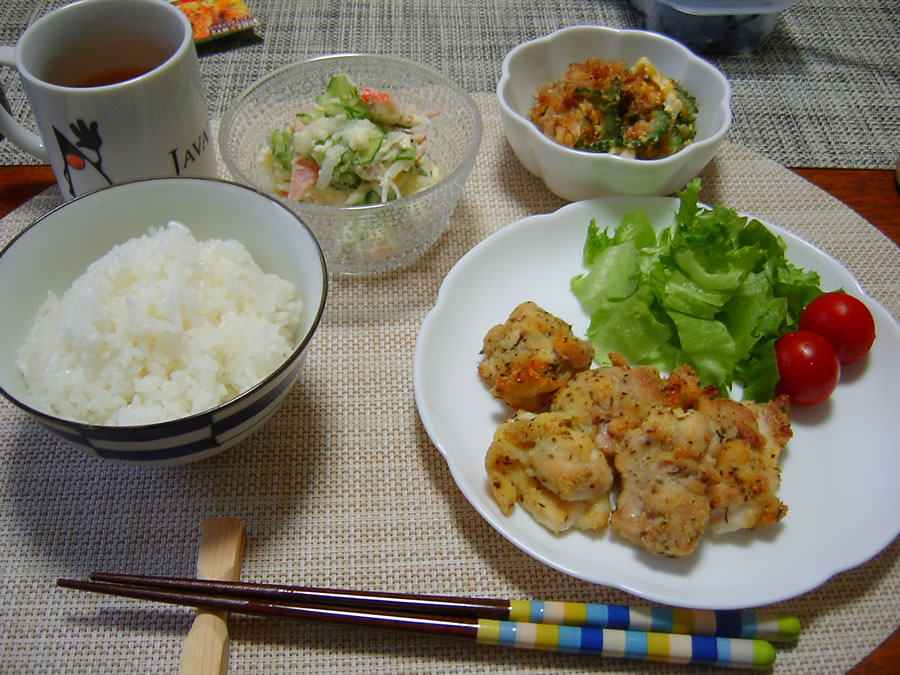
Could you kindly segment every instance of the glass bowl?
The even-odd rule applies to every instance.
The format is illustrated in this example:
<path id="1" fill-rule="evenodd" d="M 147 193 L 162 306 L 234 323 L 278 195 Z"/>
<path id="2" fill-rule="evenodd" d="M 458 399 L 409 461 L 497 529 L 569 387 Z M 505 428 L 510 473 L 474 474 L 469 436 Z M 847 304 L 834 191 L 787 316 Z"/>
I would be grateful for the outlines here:
<path id="1" fill-rule="evenodd" d="M 457 84 L 436 71 L 397 57 L 371 54 L 342 54 L 321 57 L 283 67 L 251 85 L 229 105 L 220 124 L 218 142 L 226 167 L 236 181 L 262 189 L 267 185 L 256 158 L 273 130 L 285 128 L 299 110 L 310 109 L 333 75 L 345 74 L 358 86 L 384 91 L 396 101 L 423 111 L 437 111 L 427 128 L 427 151 L 443 171 L 442 181 L 410 196 L 380 204 L 359 206 L 334 206 L 293 201 L 279 195 L 274 196 L 293 210 L 313 232 L 323 250 L 330 272 L 345 275 L 377 274 L 406 266 L 420 257 L 445 231 L 476 159 L 482 135 L 482 118 L 470 96 Z"/>
<path id="2" fill-rule="evenodd" d="M 648 30 L 669 35 L 697 52 L 726 54 L 747 53 L 757 51 L 773 31 L 782 12 L 790 8 L 797 0 L 631 0 L 632 6 L 643 14 L 645 26 Z"/>

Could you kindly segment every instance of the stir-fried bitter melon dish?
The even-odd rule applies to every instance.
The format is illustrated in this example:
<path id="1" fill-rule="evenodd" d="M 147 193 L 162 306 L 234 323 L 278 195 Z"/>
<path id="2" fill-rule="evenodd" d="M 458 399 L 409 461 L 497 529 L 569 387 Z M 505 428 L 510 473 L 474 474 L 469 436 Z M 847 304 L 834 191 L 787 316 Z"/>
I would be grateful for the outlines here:
<path id="1" fill-rule="evenodd" d="M 311 110 L 298 113 L 287 127 L 273 131 L 267 144 L 260 149 L 257 160 L 269 190 L 296 201 L 347 206 L 383 203 L 418 192 L 440 181 L 442 177 L 440 169 L 427 154 L 425 148 L 425 129 L 434 113 L 425 114 L 397 102 L 386 93 L 364 87 L 358 87 L 344 74 L 332 77 L 324 93 L 318 96 Z"/>
<path id="2" fill-rule="evenodd" d="M 624 61 L 605 61 L 596 57 L 583 62 L 573 63 L 560 78 L 539 87 L 534 105 L 529 112 L 529 117 L 547 137 L 565 146 L 579 150 L 602 153 L 610 153 L 637 159 L 659 159 L 672 155 L 691 143 L 696 135 L 695 125 L 698 106 L 696 99 L 676 80 L 663 76 L 647 58 L 642 58 L 629 68 Z"/>

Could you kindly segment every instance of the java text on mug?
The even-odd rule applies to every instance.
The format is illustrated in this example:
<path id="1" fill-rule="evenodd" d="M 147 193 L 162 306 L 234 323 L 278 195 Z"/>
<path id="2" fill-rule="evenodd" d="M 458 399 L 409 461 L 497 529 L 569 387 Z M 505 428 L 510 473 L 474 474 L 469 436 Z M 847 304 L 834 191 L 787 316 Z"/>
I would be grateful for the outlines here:
<path id="1" fill-rule="evenodd" d="M 45 15 L 25 31 L 14 47 L 0 46 L 0 64 L 17 68 L 40 135 L 33 133 L 0 107 L 0 130 L 16 146 L 51 165 L 65 200 L 106 185 L 151 176 L 216 175 L 216 162 L 200 70 L 189 21 L 179 9 L 164 0 L 81 0 Z"/>

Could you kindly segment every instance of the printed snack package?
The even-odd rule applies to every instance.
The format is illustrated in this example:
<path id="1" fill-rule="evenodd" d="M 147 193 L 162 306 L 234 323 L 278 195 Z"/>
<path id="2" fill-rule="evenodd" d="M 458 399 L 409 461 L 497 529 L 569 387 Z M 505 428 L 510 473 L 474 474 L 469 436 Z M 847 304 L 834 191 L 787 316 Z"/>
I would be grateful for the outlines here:
<path id="1" fill-rule="evenodd" d="M 203 42 L 251 28 L 258 25 L 258 21 L 243 0 L 170 0 L 170 2 L 181 9 L 191 22 L 195 42 Z"/>

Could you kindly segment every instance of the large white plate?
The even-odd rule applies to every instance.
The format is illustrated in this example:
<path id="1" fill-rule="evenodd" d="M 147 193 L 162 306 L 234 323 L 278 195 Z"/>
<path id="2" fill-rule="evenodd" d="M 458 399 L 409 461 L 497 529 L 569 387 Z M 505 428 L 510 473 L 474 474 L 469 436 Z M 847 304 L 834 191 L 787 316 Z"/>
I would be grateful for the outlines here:
<path id="1" fill-rule="evenodd" d="M 877 339 L 867 359 L 844 369 L 839 387 L 826 404 L 792 412 L 794 436 L 783 455 L 781 499 L 790 507 L 786 520 L 772 527 L 715 538 L 708 534 L 693 555 L 680 561 L 647 555 L 609 532 L 593 535 L 575 531 L 556 536 L 538 524 L 520 507 L 506 518 L 489 495 L 483 459 L 498 424 L 512 413 L 490 394 L 476 372 L 483 337 L 490 327 L 505 320 L 516 304 L 529 299 L 572 324 L 576 335 L 584 335 L 590 321 L 568 289 L 571 276 L 584 270 L 580 262 L 588 221 L 595 217 L 600 226 L 616 227 L 624 213 L 641 206 L 659 228 L 671 224 L 678 202 L 672 198 L 621 197 L 572 203 L 552 214 L 529 217 L 505 227 L 476 246 L 455 265 L 442 284 L 436 304 L 422 323 L 415 350 L 414 384 L 417 407 L 427 433 L 444 457 L 461 491 L 481 515 L 508 540 L 537 559 L 562 572 L 587 581 L 616 587 L 651 601 L 693 608 L 722 609 L 759 606 L 791 598 L 817 587 L 833 575 L 863 563 L 887 546 L 900 533 L 900 442 L 900 360 L 900 326 L 884 308 L 863 293 L 854 277 L 834 259 L 788 232 L 766 223 L 786 241 L 791 262 L 819 271 L 826 291 L 842 287 L 865 301 L 876 318 Z"/>

